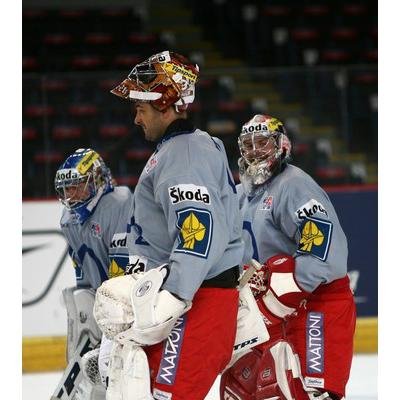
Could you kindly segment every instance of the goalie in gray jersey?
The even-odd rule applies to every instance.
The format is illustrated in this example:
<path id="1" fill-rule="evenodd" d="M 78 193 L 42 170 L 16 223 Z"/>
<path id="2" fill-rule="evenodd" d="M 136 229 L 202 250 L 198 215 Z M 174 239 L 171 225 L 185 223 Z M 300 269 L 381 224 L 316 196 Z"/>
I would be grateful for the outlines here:
<path id="1" fill-rule="evenodd" d="M 347 241 L 334 208 L 327 194 L 309 175 L 299 168 L 289 164 L 291 145 L 281 120 L 265 115 L 256 115 L 244 125 L 238 140 L 241 156 L 239 163 L 241 183 L 238 187 L 240 206 L 243 217 L 243 237 L 245 241 L 244 263 L 248 263 L 253 258 L 264 264 L 262 270 L 256 273 L 251 280 L 251 287 L 271 337 L 270 341 L 255 348 L 226 372 L 221 381 L 221 399 L 255 400 L 267 398 L 292 399 L 341 399 L 345 394 L 345 387 L 349 377 L 353 351 L 353 338 L 355 326 L 355 306 L 347 275 Z M 252 372 L 244 377 L 239 373 L 247 368 Z M 260 373 L 269 369 L 270 374 Z"/>
<path id="2" fill-rule="evenodd" d="M 133 195 L 128 187 L 122 186 L 114 187 L 110 171 L 98 153 L 91 149 L 78 149 L 65 160 L 56 173 L 55 186 L 57 194 L 64 207 L 60 223 L 62 231 L 69 245 L 69 254 L 74 263 L 77 287 L 89 287 L 96 290 L 104 280 L 124 274 L 126 266 L 129 262 L 129 254 L 126 237 L 133 213 Z"/>
<path id="3" fill-rule="evenodd" d="M 235 339 L 238 308 L 238 292 L 236 288 L 243 251 L 241 236 L 241 220 L 236 190 L 222 141 L 195 127 L 187 118 L 187 107 L 194 99 L 199 69 L 182 55 L 164 51 L 135 66 L 129 76 L 111 92 L 123 98 L 134 101 L 135 123 L 142 126 L 146 140 L 157 142 L 157 148 L 148 161 L 140 177 L 134 193 L 134 219 L 132 223 L 131 251 L 146 264 L 146 272 L 109 281 L 102 285 L 96 296 L 95 317 L 106 334 L 115 339 L 115 354 L 123 354 L 122 370 L 119 355 L 112 359 L 112 374 L 107 392 L 110 399 L 182 399 L 201 400 L 205 398 L 216 378 L 230 360 Z M 121 322 L 120 328 L 115 322 L 118 316 Z M 120 344 L 125 350 L 118 351 Z"/>
<path id="4" fill-rule="evenodd" d="M 97 346 L 101 338 L 101 333 L 93 317 L 94 293 L 103 281 L 124 274 L 129 260 L 129 253 L 127 245 L 127 232 L 133 213 L 133 195 L 128 187 L 118 186 L 114 187 L 111 173 L 99 154 L 91 149 L 78 149 L 65 160 L 56 173 L 55 182 L 55 190 L 64 207 L 60 222 L 61 228 L 69 247 L 69 254 L 73 262 L 76 280 L 76 288 L 65 288 L 63 292 L 68 314 L 68 339 L 67 360 L 74 364 L 75 353 L 88 333 L 91 345 L 86 350 Z M 99 365 L 102 379 L 104 383 L 107 375 L 107 360 L 111 347 L 111 342 L 104 337 L 100 346 L 93 354 L 94 359 L 100 354 Z M 71 393 L 72 398 L 89 399 L 93 388 L 88 387 L 87 393 Z M 103 399 L 106 386 L 98 391 L 100 397 L 92 397 Z M 77 378 L 74 386 L 82 390 L 82 385 Z"/>

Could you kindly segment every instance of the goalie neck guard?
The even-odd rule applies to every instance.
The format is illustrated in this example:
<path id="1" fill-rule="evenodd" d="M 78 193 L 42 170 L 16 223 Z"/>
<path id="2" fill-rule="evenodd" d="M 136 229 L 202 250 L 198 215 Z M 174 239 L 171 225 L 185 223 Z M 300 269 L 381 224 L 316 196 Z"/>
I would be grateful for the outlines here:
<path id="1" fill-rule="evenodd" d="M 57 171 L 54 182 L 55 188 L 58 198 L 67 209 L 79 216 L 79 221 L 82 225 L 87 218 L 91 215 L 102 196 L 107 193 L 113 190 L 112 177 L 110 171 L 99 154 L 91 149 L 78 149 L 64 161 Z"/>
<path id="2" fill-rule="evenodd" d="M 193 103 L 195 96 L 195 84 L 197 80 L 199 72 L 199 68 L 196 64 L 191 64 L 189 60 L 183 56 L 174 52 L 164 51 L 150 57 L 143 62 L 136 65 L 129 74 L 127 78 L 111 91 L 111 93 L 125 99 L 150 102 L 154 108 L 161 112 L 165 110 L 173 104 L 178 112 L 186 110 L 189 103 Z"/>

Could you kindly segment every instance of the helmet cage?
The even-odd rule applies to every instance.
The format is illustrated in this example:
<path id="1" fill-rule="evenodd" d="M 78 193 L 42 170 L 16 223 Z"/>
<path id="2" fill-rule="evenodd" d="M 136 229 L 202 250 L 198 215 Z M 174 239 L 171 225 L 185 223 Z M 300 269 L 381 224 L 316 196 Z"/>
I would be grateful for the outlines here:
<path id="1" fill-rule="evenodd" d="M 239 136 L 238 141 L 239 148 L 242 159 L 239 163 L 240 171 L 247 174 L 251 179 L 253 184 L 260 185 L 270 178 L 281 163 L 289 158 L 290 152 L 290 142 L 286 136 L 282 122 L 275 118 L 263 115 L 256 115 L 249 121 L 243 125 L 242 132 Z"/>
<path id="2" fill-rule="evenodd" d="M 75 169 L 67 170 L 58 170 L 55 182 L 55 189 L 58 197 L 62 204 L 69 209 L 73 209 L 82 205 L 90 201 L 96 194 L 98 188 L 91 171 L 84 175 L 80 175 Z M 72 174 L 74 178 L 67 178 L 63 179 L 62 177 L 67 175 Z M 83 198 L 82 194 L 86 194 Z"/>
<path id="3" fill-rule="evenodd" d="M 249 165 L 255 162 L 267 161 L 267 163 L 272 162 L 281 155 L 281 148 L 280 144 L 281 134 L 276 133 L 270 134 L 261 133 L 255 132 L 257 133 L 248 133 L 240 135 L 238 142 L 241 155 Z"/>

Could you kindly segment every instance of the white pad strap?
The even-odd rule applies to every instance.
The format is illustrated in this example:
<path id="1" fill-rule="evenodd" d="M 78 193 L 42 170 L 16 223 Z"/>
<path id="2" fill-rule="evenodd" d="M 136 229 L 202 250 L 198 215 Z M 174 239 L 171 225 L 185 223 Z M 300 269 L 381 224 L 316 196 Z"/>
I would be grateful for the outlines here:
<path id="1" fill-rule="evenodd" d="M 142 348 L 132 343 L 127 343 L 123 345 L 114 341 L 110 362 L 108 386 L 106 394 L 106 400 L 154 400 L 151 394 L 150 377 L 150 372 L 147 357 Z"/>

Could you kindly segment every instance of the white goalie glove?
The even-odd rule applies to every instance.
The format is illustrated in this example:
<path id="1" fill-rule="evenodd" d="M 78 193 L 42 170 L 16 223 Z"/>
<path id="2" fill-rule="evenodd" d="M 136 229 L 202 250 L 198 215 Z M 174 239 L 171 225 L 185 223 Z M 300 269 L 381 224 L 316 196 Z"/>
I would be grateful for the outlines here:
<path id="1" fill-rule="evenodd" d="M 94 308 L 94 316 L 100 328 L 107 338 L 116 340 L 123 344 L 126 340 L 133 341 L 140 345 L 151 345 L 162 341 L 168 336 L 178 318 L 191 308 L 191 302 L 179 299 L 168 291 L 160 289 L 168 273 L 168 266 L 165 264 L 155 269 L 142 273 L 113 278 L 104 282 L 97 290 Z"/>
<path id="2" fill-rule="evenodd" d="M 108 374 L 109 378 L 109 385 L 107 391 L 107 400 L 143 400 L 152 399 L 150 384 L 150 376 L 148 363 L 146 355 L 141 346 L 150 345 L 161 342 L 168 336 L 179 317 L 191 308 L 191 303 L 179 299 L 166 290 L 160 290 L 168 274 L 168 265 L 163 265 L 144 273 L 139 273 L 113 278 L 104 282 L 97 291 L 94 308 L 94 316 L 100 328 L 106 337 L 114 341 Z"/>

